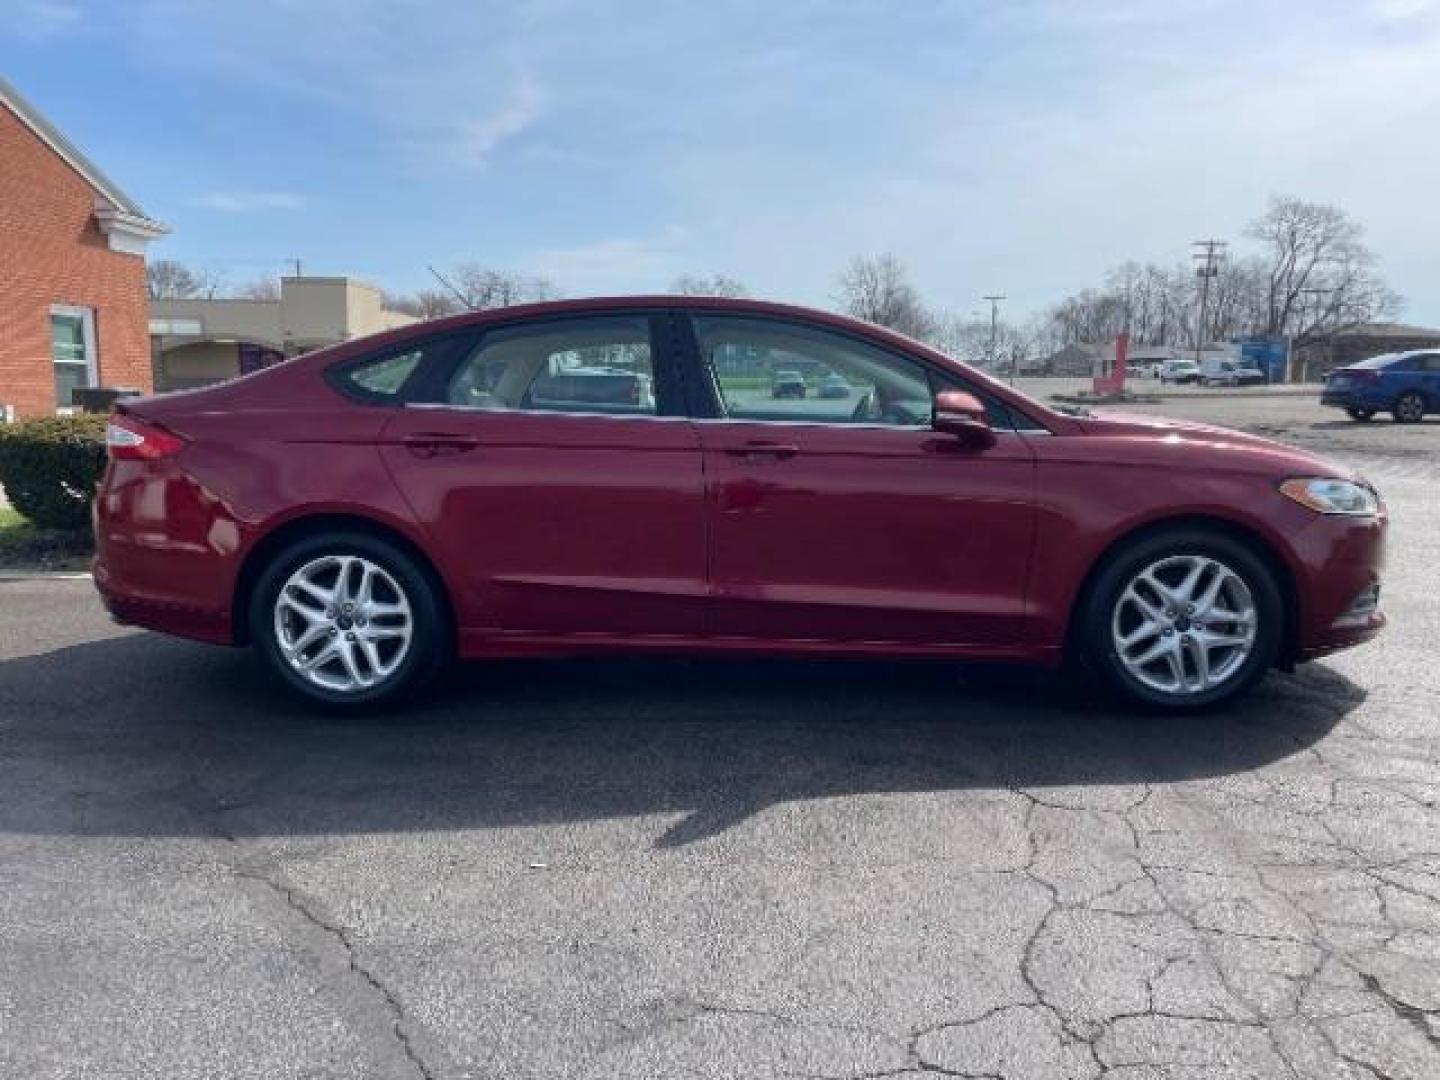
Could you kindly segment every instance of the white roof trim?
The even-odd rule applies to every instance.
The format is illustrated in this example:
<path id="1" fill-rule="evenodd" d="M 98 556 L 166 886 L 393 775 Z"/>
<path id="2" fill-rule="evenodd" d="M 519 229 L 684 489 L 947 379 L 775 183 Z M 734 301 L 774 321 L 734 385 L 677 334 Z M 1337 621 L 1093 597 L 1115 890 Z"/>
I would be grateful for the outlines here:
<path id="1" fill-rule="evenodd" d="M 145 223 L 145 229 L 151 234 L 145 239 L 152 239 L 169 231 L 167 226 L 148 217 L 140 206 L 112 181 L 12 86 L 0 75 L 0 105 L 4 105 L 44 143 L 86 181 L 110 207 L 112 213 L 135 224 Z"/>

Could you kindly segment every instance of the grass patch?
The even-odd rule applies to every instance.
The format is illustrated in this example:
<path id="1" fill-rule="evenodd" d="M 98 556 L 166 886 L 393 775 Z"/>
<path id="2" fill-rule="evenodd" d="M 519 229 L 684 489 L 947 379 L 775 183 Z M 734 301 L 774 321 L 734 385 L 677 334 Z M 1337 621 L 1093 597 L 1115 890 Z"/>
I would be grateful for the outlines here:
<path id="1" fill-rule="evenodd" d="M 93 539 L 89 530 L 59 530 L 39 528 L 10 507 L 0 507 L 0 570 L 87 570 L 93 551 Z"/>

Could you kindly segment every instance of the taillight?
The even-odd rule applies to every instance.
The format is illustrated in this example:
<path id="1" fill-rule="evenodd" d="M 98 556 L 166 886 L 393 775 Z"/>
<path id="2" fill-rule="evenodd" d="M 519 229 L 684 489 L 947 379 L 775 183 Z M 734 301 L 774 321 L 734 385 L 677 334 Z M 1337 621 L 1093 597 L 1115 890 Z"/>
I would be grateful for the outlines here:
<path id="1" fill-rule="evenodd" d="M 155 424 L 142 421 L 132 415 L 115 414 L 110 417 L 106 430 L 106 446 L 110 458 L 116 460 L 153 460 L 168 457 L 180 451 L 185 445 L 185 439 Z"/>

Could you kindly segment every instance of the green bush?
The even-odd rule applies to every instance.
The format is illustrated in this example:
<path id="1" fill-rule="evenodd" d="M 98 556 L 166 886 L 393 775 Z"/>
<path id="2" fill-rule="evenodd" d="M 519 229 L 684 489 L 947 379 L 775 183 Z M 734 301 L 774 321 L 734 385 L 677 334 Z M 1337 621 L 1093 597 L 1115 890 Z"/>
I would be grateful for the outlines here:
<path id="1" fill-rule="evenodd" d="M 29 420 L 12 425 L 0 425 L 0 481 L 12 506 L 37 526 L 55 529 L 82 529 L 90 523 L 90 503 L 105 465 L 105 415 L 82 415 L 71 417 L 52 417 Z"/>

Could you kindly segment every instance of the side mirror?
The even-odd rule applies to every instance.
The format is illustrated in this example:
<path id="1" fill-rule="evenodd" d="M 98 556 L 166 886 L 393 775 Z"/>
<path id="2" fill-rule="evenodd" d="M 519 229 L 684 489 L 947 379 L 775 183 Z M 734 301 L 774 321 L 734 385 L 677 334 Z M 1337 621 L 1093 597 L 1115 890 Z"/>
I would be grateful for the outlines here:
<path id="1" fill-rule="evenodd" d="M 985 408 L 981 401 L 968 392 L 956 390 L 946 390 L 938 392 L 935 397 L 932 427 L 935 431 L 951 435 L 969 448 L 984 449 L 994 445 L 995 435 L 987 420 Z"/>

